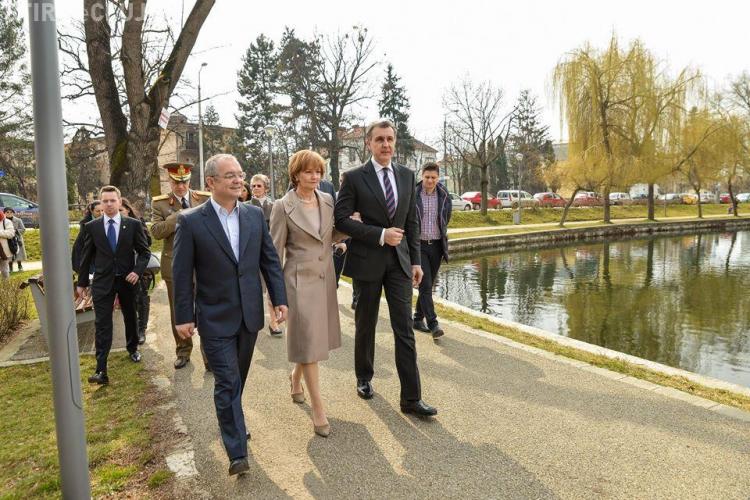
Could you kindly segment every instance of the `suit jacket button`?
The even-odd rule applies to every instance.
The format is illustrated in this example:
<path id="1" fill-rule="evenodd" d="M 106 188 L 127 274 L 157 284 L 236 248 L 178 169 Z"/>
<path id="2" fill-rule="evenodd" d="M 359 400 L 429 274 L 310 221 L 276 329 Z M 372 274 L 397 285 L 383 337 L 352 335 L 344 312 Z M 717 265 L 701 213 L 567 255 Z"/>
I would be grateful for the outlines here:
<path id="1" fill-rule="evenodd" d="M 322 273 L 318 276 L 322 279 L 325 279 L 325 274 Z"/>
<path id="2" fill-rule="evenodd" d="M 319 261 L 323 261 L 324 260 L 324 256 L 320 255 L 322 256 L 319 256 Z"/>

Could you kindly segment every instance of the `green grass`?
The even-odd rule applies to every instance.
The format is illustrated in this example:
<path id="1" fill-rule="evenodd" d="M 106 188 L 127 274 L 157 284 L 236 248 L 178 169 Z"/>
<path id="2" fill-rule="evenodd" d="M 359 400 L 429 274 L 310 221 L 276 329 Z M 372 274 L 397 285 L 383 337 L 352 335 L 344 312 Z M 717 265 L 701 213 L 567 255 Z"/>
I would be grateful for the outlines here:
<path id="1" fill-rule="evenodd" d="M 41 260 L 42 257 L 40 235 L 40 230 L 30 229 L 26 231 L 24 238 L 24 242 L 26 246 L 27 258 L 28 261 L 36 261 Z M 79 231 L 79 226 L 69 228 L 69 247 L 72 248 Z M 163 240 L 158 240 L 154 239 L 150 250 L 153 252 L 161 252 L 163 247 Z"/>
<path id="2" fill-rule="evenodd" d="M 172 478 L 174 474 L 168 470 L 160 469 L 162 470 L 158 470 L 151 475 L 148 480 L 148 487 L 154 489 L 152 488 L 157 488 Z"/>
<path id="3" fill-rule="evenodd" d="M 128 490 L 146 462 L 153 458 L 149 426 L 153 412 L 142 400 L 150 388 L 143 365 L 130 362 L 125 353 L 113 353 L 109 359 L 110 386 L 91 386 L 82 380 L 92 491 L 95 496 L 113 495 Z M 0 498 L 7 499 L 38 498 L 60 498 L 59 475 L 49 364 L 45 363 L 0 368 L 0 441 L 3 445 L 0 449 Z M 81 358 L 81 370 L 83 379 L 95 370 L 95 360 L 90 355 Z M 171 478 L 161 473 L 154 482 L 155 488 Z"/>
<path id="4" fill-rule="evenodd" d="M 479 211 L 459 211 L 453 212 L 449 228 L 467 228 L 472 227 L 512 225 L 512 211 L 508 209 L 501 210 L 488 210 L 487 216 L 482 216 Z M 522 209 L 522 224 L 555 223 L 560 221 L 562 214 L 562 209 L 550 208 Z M 603 219 L 603 207 L 583 207 L 581 208 L 571 208 L 568 214 L 567 221 L 594 221 Z M 634 205 L 632 206 L 619 206 L 611 207 L 611 215 L 613 219 L 634 218 L 647 218 L 647 207 L 643 205 Z M 697 217 L 697 207 L 689 205 L 667 205 L 667 217 Z M 727 205 L 712 204 L 703 206 L 703 215 L 727 215 Z M 739 205 L 739 215 L 750 215 L 750 205 Z M 657 205 L 655 213 L 656 218 L 664 217 L 664 207 Z"/>
<path id="5" fill-rule="evenodd" d="M 474 316 L 440 304 L 435 304 L 437 314 L 441 318 L 458 322 L 475 329 L 502 336 L 517 342 L 606 369 L 664 386 L 671 387 L 693 395 L 747 411 L 750 411 L 750 397 L 725 390 L 706 387 L 682 377 L 668 375 L 645 368 L 617 359 L 613 359 L 563 345 L 551 340 L 536 336 L 516 329 L 503 326 L 483 318 Z"/>

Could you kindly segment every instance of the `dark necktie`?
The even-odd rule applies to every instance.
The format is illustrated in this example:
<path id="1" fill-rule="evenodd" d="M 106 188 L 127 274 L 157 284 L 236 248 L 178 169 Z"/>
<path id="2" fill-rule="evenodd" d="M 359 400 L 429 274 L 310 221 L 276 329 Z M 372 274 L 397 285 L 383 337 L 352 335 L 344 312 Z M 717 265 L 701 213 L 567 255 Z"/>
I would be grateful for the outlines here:
<path id="1" fill-rule="evenodd" d="M 388 175 L 388 168 L 382 168 L 383 178 L 383 182 L 385 190 L 385 195 L 386 205 L 388 212 L 389 218 L 393 220 L 396 210 L 396 205 L 394 193 L 392 185 Z"/>
<path id="2" fill-rule="evenodd" d="M 113 252 L 115 251 L 117 242 L 116 237 L 116 231 L 114 225 L 114 220 L 110 218 L 108 222 L 109 226 L 107 232 L 107 238 L 109 242 L 111 248 Z"/>
<path id="3" fill-rule="evenodd" d="M 190 207 L 189 206 L 187 202 L 186 198 L 183 197 L 181 200 L 181 203 L 182 209 L 186 209 Z"/>

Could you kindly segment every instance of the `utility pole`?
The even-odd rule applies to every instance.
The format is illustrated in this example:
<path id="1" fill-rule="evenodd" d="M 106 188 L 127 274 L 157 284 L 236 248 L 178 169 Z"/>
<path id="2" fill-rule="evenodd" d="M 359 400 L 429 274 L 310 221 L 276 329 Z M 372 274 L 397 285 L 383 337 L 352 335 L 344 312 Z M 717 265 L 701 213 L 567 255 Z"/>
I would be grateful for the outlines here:
<path id="1" fill-rule="evenodd" d="M 200 189 L 205 191 L 204 159 L 203 150 L 203 131 L 202 112 L 201 89 L 200 77 L 202 69 L 207 66 L 207 63 L 203 62 L 200 67 L 198 73 L 198 130 L 199 163 L 200 179 Z"/>
<path id="2" fill-rule="evenodd" d="M 64 155 L 59 64 L 54 0 L 29 0 L 28 4 L 35 150 L 38 199 L 44 201 L 39 205 L 43 261 L 47 324 L 42 326 L 46 334 L 49 347 L 61 490 L 64 499 L 87 499 L 91 498 L 80 373 L 77 330 L 71 292 L 68 208 L 66 190 L 59 187 L 67 185 Z"/>

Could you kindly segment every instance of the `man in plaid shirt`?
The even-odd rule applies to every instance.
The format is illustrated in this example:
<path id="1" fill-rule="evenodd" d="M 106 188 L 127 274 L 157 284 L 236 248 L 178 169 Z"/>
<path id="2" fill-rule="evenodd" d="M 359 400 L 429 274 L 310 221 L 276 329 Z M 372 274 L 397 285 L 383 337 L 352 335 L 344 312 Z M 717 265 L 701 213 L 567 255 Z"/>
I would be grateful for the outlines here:
<path id="1" fill-rule="evenodd" d="M 435 341 L 445 334 L 439 325 L 435 311 L 432 295 L 432 289 L 443 258 L 447 262 L 448 254 L 447 227 L 451 217 L 452 205 L 448 192 L 443 185 L 438 182 L 439 176 L 439 165 L 434 162 L 427 162 L 422 169 L 422 179 L 416 186 L 416 196 L 417 212 L 421 227 L 421 264 L 424 275 L 419 286 L 419 296 L 414 317 L 414 329 L 431 333 Z"/>

